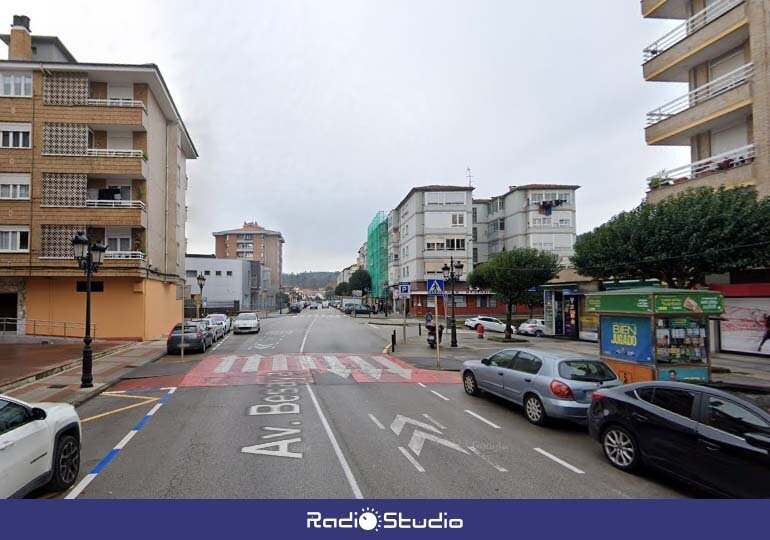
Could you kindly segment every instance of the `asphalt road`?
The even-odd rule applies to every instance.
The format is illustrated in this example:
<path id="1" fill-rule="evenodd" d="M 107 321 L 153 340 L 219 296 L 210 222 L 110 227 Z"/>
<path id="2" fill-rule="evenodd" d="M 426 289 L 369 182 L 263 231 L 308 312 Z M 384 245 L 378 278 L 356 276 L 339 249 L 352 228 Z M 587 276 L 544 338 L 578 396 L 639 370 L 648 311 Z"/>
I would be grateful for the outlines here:
<path id="1" fill-rule="evenodd" d="M 65 496 L 85 498 L 663 498 L 693 496 L 686 488 L 656 477 L 623 474 L 607 464 L 598 445 L 579 427 L 560 423 L 543 429 L 529 424 L 517 408 L 495 398 L 466 396 L 456 374 L 417 369 L 395 356 L 383 354 L 390 333 L 332 310 L 306 311 L 298 315 L 263 320 L 261 334 L 229 336 L 208 354 L 167 357 L 78 408 L 84 421 L 83 482 Z"/>

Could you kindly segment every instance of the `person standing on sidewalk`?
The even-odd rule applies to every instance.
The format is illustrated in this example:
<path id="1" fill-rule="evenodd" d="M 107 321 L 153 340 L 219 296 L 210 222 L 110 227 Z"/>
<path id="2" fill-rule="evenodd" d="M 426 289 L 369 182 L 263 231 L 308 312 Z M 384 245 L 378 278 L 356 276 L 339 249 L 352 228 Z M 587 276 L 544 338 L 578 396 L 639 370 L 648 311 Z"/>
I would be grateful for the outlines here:
<path id="1" fill-rule="evenodd" d="M 765 327 L 763 338 L 758 348 L 758 352 L 762 352 L 761 351 L 764 344 L 770 337 L 770 314 L 765 314 L 764 319 L 764 329 Z"/>

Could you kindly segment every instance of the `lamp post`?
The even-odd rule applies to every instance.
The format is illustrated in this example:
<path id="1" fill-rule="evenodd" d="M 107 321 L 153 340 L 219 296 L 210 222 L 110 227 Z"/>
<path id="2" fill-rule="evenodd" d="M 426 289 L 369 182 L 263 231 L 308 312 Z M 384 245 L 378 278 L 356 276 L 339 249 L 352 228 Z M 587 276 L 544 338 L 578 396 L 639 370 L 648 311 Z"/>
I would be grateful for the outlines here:
<path id="1" fill-rule="evenodd" d="M 451 281 L 451 311 L 452 315 L 451 320 L 451 340 L 450 347 L 458 347 L 456 330 L 455 307 L 455 282 L 459 280 L 462 274 L 463 264 L 459 261 L 455 262 L 452 255 L 449 265 L 445 264 L 442 268 L 444 279 Z"/>
<path id="2" fill-rule="evenodd" d="M 92 275 L 97 272 L 98 268 L 102 263 L 107 248 L 104 244 L 91 242 L 91 238 L 80 230 L 72 240 L 73 254 L 75 259 L 78 263 L 80 269 L 84 270 L 86 274 L 86 307 L 84 340 L 84 345 L 82 353 L 82 365 L 81 388 L 89 388 L 93 387 L 92 365 L 93 361 L 91 329 L 91 299 Z"/>
<path id="3" fill-rule="evenodd" d="M 203 301 L 203 290 L 205 283 L 206 279 L 204 275 L 202 274 L 198 274 L 197 278 L 197 282 L 199 286 L 200 290 L 200 302 L 199 307 L 198 318 L 200 318 L 200 305 L 202 305 Z M 205 307 L 204 305 L 203 314 L 205 317 Z"/>

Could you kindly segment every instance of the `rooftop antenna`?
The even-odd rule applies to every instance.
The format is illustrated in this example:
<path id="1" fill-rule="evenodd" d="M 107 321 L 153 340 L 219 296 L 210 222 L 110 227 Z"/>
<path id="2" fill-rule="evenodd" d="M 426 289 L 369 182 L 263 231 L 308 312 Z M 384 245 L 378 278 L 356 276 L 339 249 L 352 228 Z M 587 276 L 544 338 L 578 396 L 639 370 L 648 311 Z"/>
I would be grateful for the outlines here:
<path id="1" fill-rule="evenodd" d="M 473 176 L 472 176 L 470 167 L 467 167 L 466 172 L 467 170 L 467 174 L 468 182 L 469 187 L 472 187 L 472 182 Z"/>

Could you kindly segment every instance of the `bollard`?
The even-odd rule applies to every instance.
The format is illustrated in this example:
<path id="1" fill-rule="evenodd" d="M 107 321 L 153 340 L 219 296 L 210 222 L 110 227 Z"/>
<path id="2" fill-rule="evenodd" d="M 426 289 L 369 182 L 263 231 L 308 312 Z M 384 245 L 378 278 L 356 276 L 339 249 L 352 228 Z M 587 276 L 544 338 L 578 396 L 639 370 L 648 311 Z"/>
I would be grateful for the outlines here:
<path id="1" fill-rule="evenodd" d="M 391 338 L 391 352 L 395 352 L 396 344 L 396 332 L 397 331 L 393 330 Z"/>
<path id="2" fill-rule="evenodd" d="M 422 334 L 421 331 L 421 323 L 418 323 L 418 336 L 420 336 L 420 338 Z"/>

